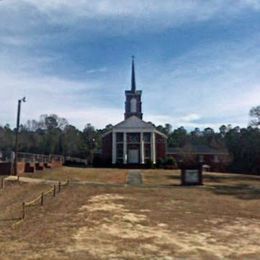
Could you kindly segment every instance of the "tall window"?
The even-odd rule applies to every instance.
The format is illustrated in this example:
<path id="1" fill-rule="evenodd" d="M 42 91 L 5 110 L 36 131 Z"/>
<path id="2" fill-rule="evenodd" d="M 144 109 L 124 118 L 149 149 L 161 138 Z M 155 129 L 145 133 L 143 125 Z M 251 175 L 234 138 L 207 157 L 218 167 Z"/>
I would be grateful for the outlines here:
<path id="1" fill-rule="evenodd" d="M 130 102 L 130 109 L 131 113 L 136 113 L 137 111 L 137 103 L 136 98 L 132 98 Z"/>

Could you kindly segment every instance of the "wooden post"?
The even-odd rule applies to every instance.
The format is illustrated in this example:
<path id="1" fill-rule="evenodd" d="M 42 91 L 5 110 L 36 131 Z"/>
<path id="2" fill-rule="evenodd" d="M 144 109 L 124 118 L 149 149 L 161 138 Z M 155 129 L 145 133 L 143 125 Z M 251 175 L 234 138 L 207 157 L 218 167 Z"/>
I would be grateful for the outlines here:
<path id="1" fill-rule="evenodd" d="M 56 185 L 54 185 L 53 190 L 53 197 L 55 197 L 56 193 Z"/>
<path id="2" fill-rule="evenodd" d="M 4 189 L 4 178 L 1 178 L 1 189 Z"/>
<path id="3" fill-rule="evenodd" d="M 42 191 L 41 196 L 41 198 L 40 205 L 43 206 L 43 201 L 44 193 Z"/>
<path id="4" fill-rule="evenodd" d="M 25 217 L 25 202 L 23 202 L 22 205 L 22 219 L 26 218 Z"/>
<path id="5" fill-rule="evenodd" d="M 62 191 L 61 190 L 61 182 L 59 180 L 58 187 L 58 192 Z"/>

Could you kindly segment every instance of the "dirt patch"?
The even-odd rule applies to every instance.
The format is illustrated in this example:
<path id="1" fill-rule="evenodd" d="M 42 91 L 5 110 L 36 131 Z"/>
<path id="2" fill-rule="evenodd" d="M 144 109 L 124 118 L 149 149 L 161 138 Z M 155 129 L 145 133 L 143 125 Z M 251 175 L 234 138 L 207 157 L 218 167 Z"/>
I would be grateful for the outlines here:
<path id="1" fill-rule="evenodd" d="M 132 259 L 139 258 L 145 258 L 150 259 L 154 257 L 159 257 L 163 259 L 173 259 L 172 256 L 184 257 L 193 256 L 194 258 L 207 257 L 219 259 L 226 257 L 235 257 L 253 254 L 260 253 L 260 248 L 257 239 L 260 235 L 260 225 L 257 220 L 249 220 L 238 218 L 230 223 L 226 224 L 224 218 L 212 219 L 208 222 L 216 226 L 207 232 L 201 232 L 195 229 L 192 233 L 184 232 L 173 232 L 168 229 L 168 224 L 164 223 L 158 223 L 154 226 L 148 225 L 149 221 L 148 216 L 144 214 L 144 210 L 139 213 L 133 213 L 126 207 L 127 201 L 133 199 L 117 194 L 104 194 L 95 196 L 89 199 L 88 203 L 80 208 L 78 213 L 82 217 L 87 217 L 91 225 L 80 227 L 73 237 L 75 241 L 74 245 L 68 247 L 68 252 L 81 251 L 86 251 L 91 255 L 100 259 L 115 258 L 128 258 Z M 123 244 L 127 245 L 139 241 L 139 246 L 130 251 L 128 245 L 124 248 Z M 101 212 L 108 214 L 102 221 L 94 219 Z M 123 205 L 121 201 L 125 202 Z"/>

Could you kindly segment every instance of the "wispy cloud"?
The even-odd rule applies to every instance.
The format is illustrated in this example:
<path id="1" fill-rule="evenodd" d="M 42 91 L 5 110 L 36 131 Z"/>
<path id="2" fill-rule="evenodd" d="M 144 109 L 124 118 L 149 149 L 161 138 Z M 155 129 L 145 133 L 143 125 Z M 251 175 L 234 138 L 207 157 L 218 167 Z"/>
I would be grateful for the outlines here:
<path id="1" fill-rule="evenodd" d="M 30 4 L 36 7 L 42 12 L 50 14 L 52 12 L 59 12 L 61 9 L 69 11 L 78 16 L 95 17 L 117 17 L 121 16 L 126 17 L 145 17 L 150 16 L 161 17 L 161 14 L 171 15 L 173 14 L 177 15 L 178 20 L 182 15 L 189 19 L 188 15 L 197 19 L 204 19 L 209 17 L 212 15 L 222 11 L 231 12 L 236 12 L 242 9 L 247 8 L 258 10 L 260 9 L 260 2 L 257 0 L 245 0 L 241 1 L 229 0 L 208 1 L 198 0 L 188 0 L 184 1 L 180 0 L 166 0 L 162 2 L 159 2 L 155 0 L 135 0 L 129 1 L 123 0 L 101 0 L 96 2 L 85 0 L 79 0 L 76 2 L 61 0 L 47 0 L 43 1 L 31 0 L 24 0 L 19 2 Z"/>
<path id="2" fill-rule="evenodd" d="M 103 68 L 94 69 L 90 69 L 86 71 L 87 74 L 100 73 L 108 71 L 107 70 L 107 68 L 105 67 L 101 67 Z"/>
<path id="3" fill-rule="evenodd" d="M 78 28 L 85 28 L 93 33 L 100 32 L 108 34 L 115 33 L 119 33 L 124 34 L 130 31 L 139 31 L 144 29 L 152 31 L 157 31 L 163 28 L 169 28 L 178 26 L 188 23 L 205 21 L 219 17 L 227 19 L 234 18 L 243 11 L 260 11 L 260 2 L 257 0 L 220 0 L 216 1 L 192 0 L 166 0 L 158 2 L 157 0 L 134 0 L 130 1 L 124 0 L 101 0 L 97 1 L 79 0 L 75 1 L 59 0 L 47 0 L 43 1 L 33 0 L 12 0 L 10 1 L 1 1 L 0 14 L 5 21 L 2 26 L 9 26 L 9 31 L 37 31 L 41 22 L 44 22 L 47 26 L 54 25 L 61 25 L 65 31 L 70 29 L 70 25 L 77 24 Z M 10 24 L 11 19 L 15 19 L 15 21 L 20 23 L 20 28 L 16 28 Z M 39 32 L 44 33 L 44 31 Z"/>
<path id="4" fill-rule="evenodd" d="M 200 120 L 209 123 L 216 120 L 219 124 L 224 123 L 229 123 L 247 125 L 248 119 L 248 112 L 251 107 L 259 104 L 260 98 L 260 77 L 259 73 L 260 67 L 260 56 L 259 37 L 254 37 L 256 38 L 244 40 L 238 44 L 230 42 L 228 47 L 221 43 L 216 43 L 205 48 L 196 49 L 172 61 L 167 64 L 163 63 L 163 68 L 151 68 L 152 71 L 161 71 L 160 76 L 155 75 L 154 79 L 148 83 L 147 100 L 151 99 L 151 103 L 147 104 L 147 110 L 152 110 L 154 114 L 156 108 L 152 104 L 159 104 L 160 111 L 169 116 L 169 123 L 175 124 L 176 120 L 185 124 L 185 120 L 180 121 L 175 118 L 184 115 L 183 119 L 185 119 L 185 114 L 192 115 L 200 115 L 192 125 L 200 124 Z M 167 89 L 167 91 L 161 91 L 160 96 L 152 95 L 159 85 L 161 89 Z M 171 102 L 162 102 L 159 100 L 169 100 L 170 98 Z"/>
<path id="5" fill-rule="evenodd" d="M 15 74 L 4 72 L 6 73 L 0 73 L 1 82 L 0 89 L 1 94 L 0 99 L 1 107 L 0 109 L 1 123 L 10 123 L 14 126 L 16 110 L 16 104 L 18 99 L 26 95 L 28 101 L 23 108 L 23 116 L 24 120 L 35 118 L 38 118 L 40 114 L 53 113 L 59 113 L 64 114 L 64 112 L 69 110 L 73 111 L 82 110 L 82 107 L 89 110 L 93 103 L 93 94 L 99 87 L 97 83 L 93 82 L 89 83 L 69 80 L 51 76 Z M 89 92 L 89 96 L 81 95 L 85 92 Z M 86 108 L 85 104 L 90 104 L 87 108 Z M 80 125 L 84 124 L 83 121 Z M 88 118 L 85 119 L 87 122 Z"/>
<path id="6" fill-rule="evenodd" d="M 175 126 L 196 127 L 211 126 L 215 128 L 223 123 L 246 125 L 248 120 L 248 111 L 252 106 L 259 105 L 260 96 L 260 47 L 259 22 L 260 0 L 221 0 L 215 1 L 193 0 L 167 0 L 158 2 L 157 0 L 134 0 L 130 1 L 112 0 L 89 1 L 85 0 L 72 1 L 58 0 L 10 0 L 0 2 L 0 104 L 0 123 L 10 122 L 14 126 L 15 120 L 17 99 L 23 96 L 28 96 L 28 102 L 23 107 L 22 119 L 36 118 L 43 113 L 55 113 L 68 118 L 73 123 L 82 128 L 88 121 L 99 127 L 122 120 L 124 99 L 123 92 L 129 85 L 130 66 L 126 66 L 125 60 L 133 53 L 137 52 L 141 57 L 137 64 L 138 87 L 143 88 L 143 99 L 144 119 L 159 124 L 170 123 Z M 241 35 L 225 34 L 225 26 L 236 24 L 240 17 L 249 33 Z M 217 27 L 220 35 L 217 39 L 210 39 L 214 33 L 208 35 L 211 29 Z M 207 25 L 210 29 L 204 33 L 205 40 L 200 40 L 200 33 Z M 255 24 L 250 24 L 247 19 L 255 15 Z M 182 45 L 189 46 L 183 50 Z M 241 30 L 237 26 L 234 30 Z"/>

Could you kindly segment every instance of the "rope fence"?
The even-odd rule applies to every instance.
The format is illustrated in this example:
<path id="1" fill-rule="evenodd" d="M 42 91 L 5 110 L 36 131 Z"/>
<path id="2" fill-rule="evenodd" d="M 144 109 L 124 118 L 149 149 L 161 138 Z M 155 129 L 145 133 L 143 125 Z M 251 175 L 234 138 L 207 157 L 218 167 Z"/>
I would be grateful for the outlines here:
<path id="1" fill-rule="evenodd" d="M 26 208 L 27 208 L 40 205 L 41 206 L 43 206 L 46 201 L 45 198 L 49 195 L 51 194 L 51 198 L 52 197 L 58 196 L 56 195 L 61 192 L 63 186 L 64 187 L 65 187 L 69 185 L 69 180 L 62 182 L 60 181 L 55 184 L 48 190 L 44 192 L 41 192 L 37 197 L 30 201 L 23 201 L 21 207 L 22 205 L 22 208 L 21 217 L 15 218 L 12 220 L 19 220 L 13 224 L 12 227 L 14 227 L 16 226 L 24 220 L 26 216 Z M 0 177 L 0 190 L 2 189 L 3 191 L 6 187 L 6 182 L 5 180 L 6 176 L 4 177 Z M 17 178 L 15 181 L 17 181 L 19 184 L 20 182 L 20 178 L 18 175 Z"/>
<path id="2" fill-rule="evenodd" d="M 30 207 L 39 205 L 42 206 L 44 205 L 44 197 L 50 194 L 54 197 L 59 193 L 61 192 L 61 187 L 64 187 L 69 185 L 69 180 L 67 180 L 67 181 L 63 183 L 59 182 L 58 181 L 58 185 L 54 184 L 52 188 L 45 192 L 43 192 L 34 199 L 30 201 L 26 202 L 22 202 L 22 215 L 21 219 L 23 220 L 25 218 L 26 214 L 26 207 Z"/>
<path id="3" fill-rule="evenodd" d="M 7 176 L 3 177 L 1 177 L 0 180 L 0 189 L 5 189 L 6 185 L 5 184 L 5 179 Z M 18 175 L 16 180 L 14 181 L 18 181 L 16 182 L 20 183 L 20 176 Z"/>

